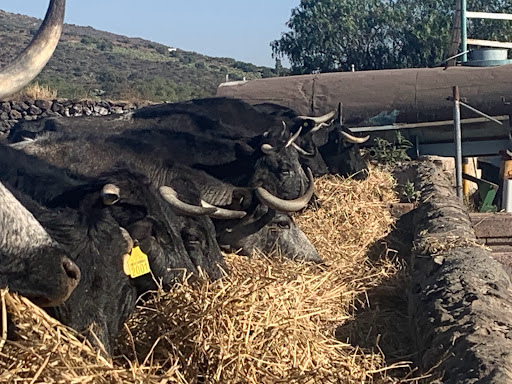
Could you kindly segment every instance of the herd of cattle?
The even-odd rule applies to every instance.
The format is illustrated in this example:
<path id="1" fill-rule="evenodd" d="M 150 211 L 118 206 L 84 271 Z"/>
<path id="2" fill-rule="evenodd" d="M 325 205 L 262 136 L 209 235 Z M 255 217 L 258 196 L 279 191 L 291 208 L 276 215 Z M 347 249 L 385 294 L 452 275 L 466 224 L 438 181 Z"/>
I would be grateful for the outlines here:
<path id="1" fill-rule="evenodd" d="M 168 287 L 186 276 L 192 279 L 201 276 L 216 279 L 229 272 L 220 249 L 249 254 L 258 250 L 268 254 L 276 249 L 289 258 L 315 262 L 322 261 L 312 244 L 295 224 L 290 214 L 305 208 L 313 194 L 313 177 L 329 172 L 366 177 L 366 164 L 359 154 L 358 144 L 367 139 L 353 136 L 338 123 L 335 111 L 320 117 L 299 116 L 294 111 L 273 104 L 249 105 L 237 99 L 209 98 L 170 104 L 152 105 L 121 116 L 50 118 L 29 122 L 21 122 L 12 129 L 6 142 L 0 143 L 0 285 L 28 297 L 62 322 L 89 336 L 92 330 L 107 352 L 111 352 L 113 339 L 134 308 L 137 298 L 159 286 Z M 55 28 L 62 25 L 65 0 L 52 0 L 41 30 L 23 54 L 0 72 L 0 96 L 5 97 L 36 76 L 54 50 L 40 40 L 58 39 Z M 147 273 L 133 275 L 135 253 L 139 259 Z"/>

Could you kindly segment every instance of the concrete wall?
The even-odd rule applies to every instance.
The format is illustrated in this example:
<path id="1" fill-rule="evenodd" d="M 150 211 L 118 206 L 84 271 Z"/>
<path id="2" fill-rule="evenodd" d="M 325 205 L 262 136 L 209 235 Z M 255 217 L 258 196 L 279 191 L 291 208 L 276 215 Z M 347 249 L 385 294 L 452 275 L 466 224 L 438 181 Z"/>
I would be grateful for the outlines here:
<path id="1" fill-rule="evenodd" d="M 494 260 L 488 251 L 478 244 L 466 209 L 458 199 L 447 175 L 432 162 L 420 162 L 416 170 L 415 184 L 421 195 L 419 206 L 411 213 L 413 222 L 414 242 L 411 260 L 411 284 L 409 292 L 409 314 L 419 356 L 418 363 L 425 372 L 435 367 L 435 371 L 444 373 L 443 383 L 501 383 L 512 382 L 512 283 L 509 275 L 498 261 Z"/>

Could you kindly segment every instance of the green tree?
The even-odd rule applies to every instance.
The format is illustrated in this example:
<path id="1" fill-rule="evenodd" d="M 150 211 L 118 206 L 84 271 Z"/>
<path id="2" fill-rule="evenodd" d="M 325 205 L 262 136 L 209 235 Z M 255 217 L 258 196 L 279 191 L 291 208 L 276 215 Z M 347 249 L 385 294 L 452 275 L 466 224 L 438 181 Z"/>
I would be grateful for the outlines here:
<path id="1" fill-rule="evenodd" d="M 427 67 L 434 66 L 443 60 L 451 36 L 450 35 L 455 4 L 455 0 L 416 0 L 412 1 L 404 0 L 397 0 L 396 7 L 401 10 L 402 20 L 400 20 L 401 28 L 401 33 L 397 36 L 399 49 L 397 53 L 401 59 L 396 67 Z"/>
<path id="2" fill-rule="evenodd" d="M 277 57 L 275 57 L 275 66 L 274 71 L 277 76 L 284 76 L 289 74 L 289 70 L 288 69 L 283 67 L 281 60 Z M 262 77 L 270 77 L 268 76 L 263 76 L 262 74 Z"/>
<path id="3" fill-rule="evenodd" d="M 393 49 L 396 31 L 396 21 L 400 17 L 394 10 L 394 3 L 382 0 L 302 0 L 299 6 L 292 10 L 292 15 L 287 25 L 291 30 L 282 35 L 281 39 L 273 41 L 271 45 L 275 57 L 282 56 L 287 56 L 291 64 L 293 73 L 309 73 L 316 70 L 327 72 L 342 70 L 348 70 L 353 63 L 357 69 L 394 67 L 396 59 Z"/>
<path id="4" fill-rule="evenodd" d="M 290 30 L 282 34 L 281 38 L 270 43 L 274 57 L 288 57 L 291 64 L 293 73 L 310 73 L 316 70 L 326 72 L 349 70 L 352 64 L 358 69 L 375 69 L 434 66 L 446 56 L 455 4 L 455 0 L 301 0 L 300 5 L 292 10 L 292 15 L 287 25 Z M 470 19 L 468 23 L 468 34 L 477 38 L 508 41 L 512 41 L 512 22 Z M 468 0 L 468 10 L 512 13 L 512 3 L 508 0 Z"/>

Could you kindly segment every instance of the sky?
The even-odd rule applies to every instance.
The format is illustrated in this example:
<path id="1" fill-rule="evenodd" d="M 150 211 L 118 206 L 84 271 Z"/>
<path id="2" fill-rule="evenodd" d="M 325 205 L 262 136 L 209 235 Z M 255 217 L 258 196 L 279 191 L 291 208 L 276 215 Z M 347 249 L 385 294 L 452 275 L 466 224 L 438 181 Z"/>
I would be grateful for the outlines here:
<path id="1" fill-rule="evenodd" d="M 184 1 L 162 0 L 68 0 L 65 23 L 86 26 L 131 37 L 139 37 L 170 46 L 210 56 L 233 58 L 237 60 L 265 66 L 274 67 L 275 61 L 271 56 L 270 42 L 280 38 L 282 33 L 288 30 L 285 24 L 290 18 L 292 9 L 300 5 L 300 0 L 192 0 Z M 10 12 L 43 18 L 49 1 L 41 0 L 0 0 L 0 9 Z"/>

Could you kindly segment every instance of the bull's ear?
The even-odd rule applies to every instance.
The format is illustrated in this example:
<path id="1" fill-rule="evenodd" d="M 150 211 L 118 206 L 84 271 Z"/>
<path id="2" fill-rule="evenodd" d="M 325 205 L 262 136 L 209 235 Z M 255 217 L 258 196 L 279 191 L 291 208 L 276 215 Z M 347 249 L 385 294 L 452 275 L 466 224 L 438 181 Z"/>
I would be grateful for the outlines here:
<path id="1" fill-rule="evenodd" d="M 245 210 L 249 208 L 252 204 L 253 200 L 253 196 L 254 190 L 251 188 L 236 187 L 238 188 L 234 189 L 231 196 L 232 202 L 231 206 L 235 209 Z"/>
<path id="2" fill-rule="evenodd" d="M 126 241 L 127 245 L 126 249 L 126 253 L 130 253 L 130 252 L 134 246 L 134 241 L 131 236 L 129 232 L 125 228 L 121 227 L 119 227 L 124 240 Z"/>
<path id="3" fill-rule="evenodd" d="M 113 184 L 107 184 L 102 188 L 101 195 L 104 204 L 107 205 L 112 205 L 116 203 L 119 199 L 120 197 L 120 188 Z"/>

